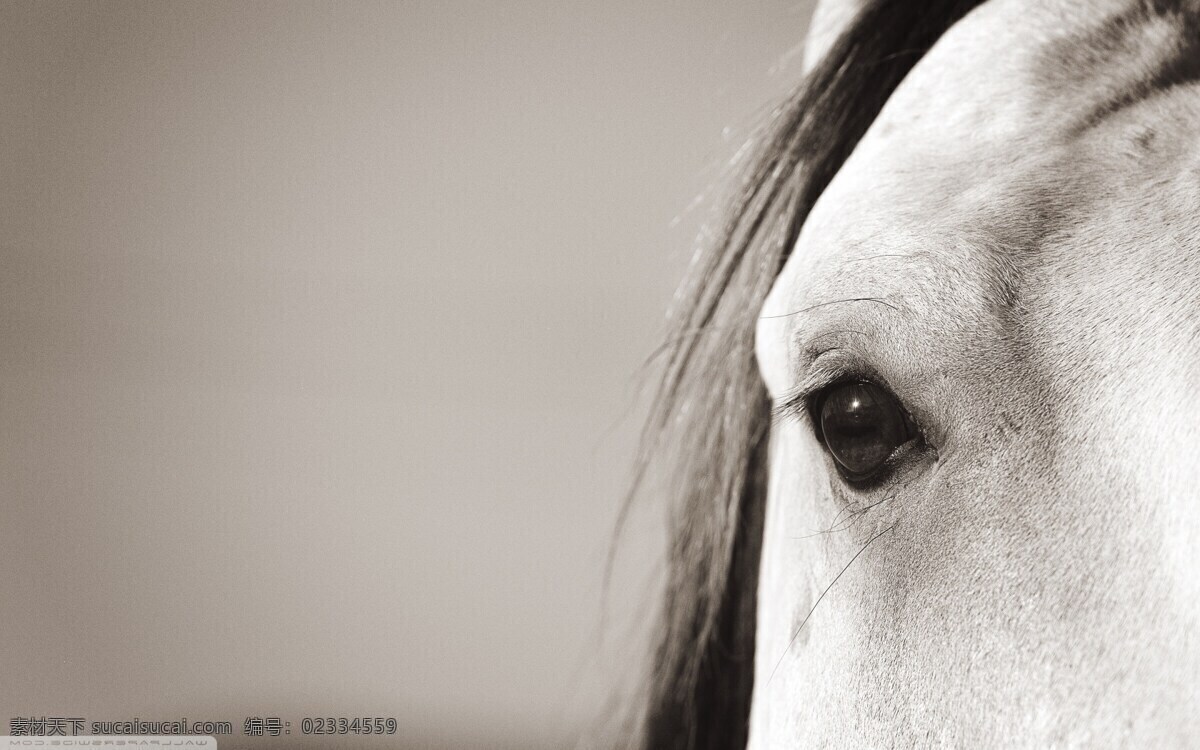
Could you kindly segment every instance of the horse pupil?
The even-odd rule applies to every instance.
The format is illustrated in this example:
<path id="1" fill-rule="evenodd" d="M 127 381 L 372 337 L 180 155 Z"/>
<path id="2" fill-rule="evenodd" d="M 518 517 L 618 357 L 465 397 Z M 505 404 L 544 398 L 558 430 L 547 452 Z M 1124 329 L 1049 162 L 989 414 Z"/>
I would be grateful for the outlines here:
<path id="1" fill-rule="evenodd" d="M 867 475 L 877 471 L 896 448 L 907 440 L 908 432 L 904 416 L 894 398 L 884 390 L 870 383 L 849 383 L 833 387 L 826 395 L 821 405 L 820 423 L 826 446 L 835 460 L 850 473 L 856 475 Z"/>

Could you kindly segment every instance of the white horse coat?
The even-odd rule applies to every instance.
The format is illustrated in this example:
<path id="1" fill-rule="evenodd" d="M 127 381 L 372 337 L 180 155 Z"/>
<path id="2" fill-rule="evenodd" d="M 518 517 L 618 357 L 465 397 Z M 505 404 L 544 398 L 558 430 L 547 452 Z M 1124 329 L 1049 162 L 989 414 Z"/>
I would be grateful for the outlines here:
<path id="1" fill-rule="evenodd" d="M 1200 139 L 1200 4 L 1087 0 L 989 0 L 950 28 L 906 77 L 816 203 L 760 314 L 756 347 L 762 377 L 775 405 L 757 610 L 750 745 L 757 750 L 791 747 L 1176 747 L 1200 745 Z M 892 397 L 915 431 L 873 476 L 850 478 L 820 433 L 820 394 L 856 381 L 873 383 Z M 820 10 L 809 52 L 815 62 L 850 17 Z"/>

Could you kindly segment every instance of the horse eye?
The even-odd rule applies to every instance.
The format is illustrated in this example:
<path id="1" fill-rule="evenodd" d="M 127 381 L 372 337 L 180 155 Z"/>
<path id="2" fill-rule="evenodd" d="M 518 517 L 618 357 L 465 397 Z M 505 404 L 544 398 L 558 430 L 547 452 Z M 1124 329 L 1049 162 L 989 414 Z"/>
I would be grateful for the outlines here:
<path id="1" fill-rule="evenodd" d="M 820 429 L 827 449 L 851 480 L 863 480 L 878 471 L 897 448 L 911 439 L 915 433 L 915 428 L 896 399 L 884 389 L 869 382 L 854 382 L 835 385 L 826 391 L 818 404 Z"/>

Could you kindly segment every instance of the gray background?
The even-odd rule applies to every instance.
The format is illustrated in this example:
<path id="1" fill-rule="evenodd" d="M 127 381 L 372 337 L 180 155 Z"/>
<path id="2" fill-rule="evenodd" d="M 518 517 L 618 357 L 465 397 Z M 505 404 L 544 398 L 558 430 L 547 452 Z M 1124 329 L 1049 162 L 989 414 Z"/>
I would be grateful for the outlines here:
<path id="1" fill-rule="evenodd" d="M 642 411 L 638 374 L 663 332 L 663 313 L 707 207 L 688 208 L 715 183 L 757 112 L 796 79 L 809 2 L 480 2 L 321 3 L 2 3 L 0 16 L 0 719 L 32 715 L 232 721 L 239 732 L 245 715 L 396 716 L 407 745 L 557 747 L 610 711 L 609 691 L 634 669 L 640 625 L 652 612 L 662 528 L 653 508 L 634 516 L 619 557 L 605 624 L 601 627 L 601 572 Z"/>

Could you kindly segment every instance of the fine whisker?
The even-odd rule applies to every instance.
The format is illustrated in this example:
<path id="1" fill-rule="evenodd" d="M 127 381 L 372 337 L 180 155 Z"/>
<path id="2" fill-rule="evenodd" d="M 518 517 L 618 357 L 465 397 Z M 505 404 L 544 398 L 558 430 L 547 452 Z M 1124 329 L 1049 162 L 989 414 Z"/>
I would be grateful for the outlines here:
<path id="1" fill-rule="evenodd" d="M 908 258 L 912 257 L 912 254 L 906 253 L 886 253 L 851 259 L 845 262 L 845 265 L 881 258 L 895 257 Z"/>
<path id="2" fill-rule="evenodd" d="M 899 311 L 898 307 L 881 298 L 871 297 L 863 297 L 861 298 L 850 298 L 820 303 L 793 312 L 777 315 L 768 315 L 759 317 L 760 320 L 782 318 L 789 317 L 807 312 L 822 307 L 837 304 L 852 302 L 874 302 L 888 307 L 895 311 Z"/>
<path id="3" fill-rule="evenodd" d="M 842 569 L 828 586 L 820 594 L 813 606 L 792 635 L 786 648 L 779 658 L 768 679 L 767 685 L 769 686 L 783 660 L 791 649 L 802 630 L 826 595 L 857 559 L 870 545 L 884 534 L 894 529 L 896 524 L 892 524 L 869 539 Z"/>

